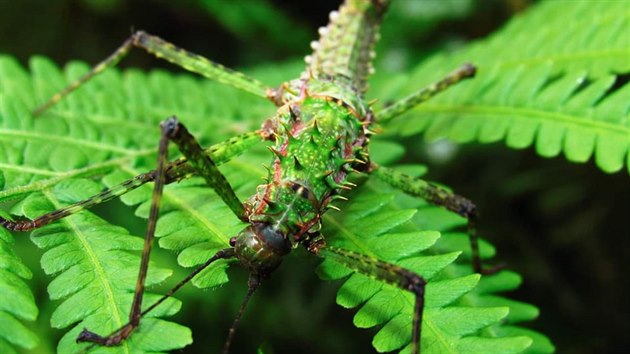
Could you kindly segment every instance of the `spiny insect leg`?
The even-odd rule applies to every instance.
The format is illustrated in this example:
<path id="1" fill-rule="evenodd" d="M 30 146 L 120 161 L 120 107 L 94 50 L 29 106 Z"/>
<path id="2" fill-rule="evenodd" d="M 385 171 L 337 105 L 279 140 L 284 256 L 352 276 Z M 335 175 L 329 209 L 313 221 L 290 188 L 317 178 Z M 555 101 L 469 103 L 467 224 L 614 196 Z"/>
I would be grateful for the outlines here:
<path id="1" fill-rule="evenodd" d="M 58 209 L 38 217 L 32 220 L 21 220 L 13 221 L 0 217 L 0 224 L 8 230 L 17 231 L 28 231 L 42 227 L 60 219 L 102 203 L 106 202 L 137 188 L 152 180 L 153 176 L 149 173 L 144 173 L 113 187 L 91 197 L 66 207 Z"/>
<path id="2" fill-rule="evenodd" d="M 104 60 L 95 66 L 86 74 L 69 85 L 33 111 L 35 117 L 55 104 L 89 80 L 106 69 L 115 66 L 134 47 L 141 48 L 157 57 L 162 58 L 180 67 L 208 78 L 253 94 L 265 98 L 271 89 L 258 81 L 243 74 L 225 67 L 202 56 L 184 50 L 160 38 L 138 30 L 128 38 L 117 50 Z"/>
<path id="3" fill-rule="evenodd" d="M 376 114 L 377 120 L 380 123 L 390 120 L 408 111 L 418 105 L 428 100 L 437 94 L 465 79 L 474 77 L 477 68 L 471 64 L 467 63 L 451 73 L 441 80 L 417 92 L 412 94 L 388 107 L 382 110 Z"/>
<path id="4" fill-rule="evenodd" d="M 209 184 L 238 218 L 245 219 L 244 208 L 234 191 L 225 177 L 219 170 L 211 157 L 205 153 L 195 138 L 189 132 L 186 127 L 182 124 L 173 116 L 162 123 L 163 133 L 176 144 L 181 152 L 199 175 L 204 178 L 207 184 Z"/>
<path id="5" fill-rule="evenodd" d="M 423 277 L 407 269 L 401 267 L 394 264 L 385 262 L 369 256 L 355 252 L 331 246 L 324 245 L 322 241 L 308 246 L 309 250 L 319 256 L 325 258 L 330 258 L 356 271 L 376 279 L 393 285 L 401 289 L 410 291 L 415 295 L 416 299 L 412 327 L 411 350 L 411 354 L 420 354 L 420 344 L 422 320 L 422 316 L 424 307 L 424 296 L 426 281 Z"/>
<path id="6" fill-rule="evenodd" d="M 113 346 L 118 344 L 132 333 L 134 329 L 138 327 L 142 312 L 141 309 L 143 296 L 144 292 L 150 254 L 160 207 L 163 189 L 166 179 L 166 170 L 168 155 L 168 144 L 171 139 L 172 128 L 167 124 L 162 124 L 162 131 L 158 149 L 157 165 L 151 205 L 147 225 L 141 262 L 132 305 L 129 316 L 129 323 L 121 329 L 110 336 L 103 337 L 86 329 L 83 330 L 77 339 L 78 342 L 83 341 L 92 342 L 103 345 L 109 346 Z"/>
<path id="7" fill-rule="evenodd" d="M 141 174 L 110 188 L 98 194 L 69 206 L 56 210 L 38 217 L 33 220 L 22 220 L 14 221 L 6 219 L 0 216 L 0 225 L 9 230 L 16 231 L 28 231 L 42 227 L 60 219 L 108 201 L 127 193 L 155 179 L 156 174 L 156 170 Z M 257 143 L 261 141 L 260 132 L 254 131 L 237 136 L 217 144 L 205 150 L 205 154 L 209 155 L 216 164 L 220 165 L 239 155 Z M 187 163 L 185 157 L 172 162 L 167 165 L 165 173 L 165 184 L 167 184 L 188 178 L 196 173 L 194 167 Z"/>
<path id="8" fill-rule="evenodd" d="M 139 325 L 140 319 L 143 313 L 141 309 L 145 286 L 150 254 L 160 207 L 162 194 L 167 177 L 168 142 L 173 140 L 196 171 L 206 178 L 207 182 L 225 199 L 231 200 L 233 205 L 235 199 L 242 212 L 242 206 L 224 177 L 219 171 L 209 155 L 205 153 L 183 125 L 179 123 L 175 117 L 171 117 L 162 123 L 161 128 L 162 132 L 158 150 L 157 166 L 154 181 L 154 186 L 142 257 L 132 305 L 129 316 L 129 323 L 116 332 L 109 336 L 103 337 L 86 329 L 82 331 L 76 341 L 86 341 L 108 346 L 116 345 L 129 336 Z M 233 256 L 233 252 L 229 250 L 228 255 Z"/>
<path id="9" fill-rule="evenodd" d="M 419 197 L 435 205 L 443 207 L 467 219 L 468 223 L 468 232 L 470 240 L 472 256 L 473 270 L 478 273 L 485 274 L 495 273 L 499 268 L 483 269 L 479 253 L 478 240 L 475 225 L 478 215 L 475 205 L 469 200 L 461 196 L 457 195 L 419 178 L 412 177 L 401 172 L 372 163 L 371 169 L 371 173 L 380 179 L 394 187 L 399 189 L 408 194 L 414 196 Z"/>
<path id="10" fill-rule="evenodd" d="M 182 280 L 159 299 L 157 301 L 140 313 L 141 318 L 154 309 L 171 296 L 183 286 L 191 280 L 204 269 L 214 262 L 220 259 L 228 259 L 234 257 L 234 248 L 228 248 L 219 251 L 212 257 L 203 264 L 199 266 L 190 274 Z M 108 346 L 115 345 L 125 338 L 117 338 L 122 336 L 123 333 L 130 333 L 133 329 L 131 323 L 128 323 L 108 336 L 104 337 L 98 335 L 84 328 L 77 339 L 77 342 L 90 342 L 101 345 Z M 85 349 L 89 350 L 91 347 Z"/>

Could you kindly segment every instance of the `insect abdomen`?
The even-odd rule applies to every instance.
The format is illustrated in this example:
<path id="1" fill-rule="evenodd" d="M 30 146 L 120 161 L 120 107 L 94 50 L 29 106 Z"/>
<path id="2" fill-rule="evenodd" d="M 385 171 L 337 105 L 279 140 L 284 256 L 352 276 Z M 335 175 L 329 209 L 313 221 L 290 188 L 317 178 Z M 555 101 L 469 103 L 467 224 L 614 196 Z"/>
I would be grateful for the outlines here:
<path id="1" fill-rule="evenodd" d="M 354 0 L 345 2 L 338 11 L 333 11 L 330 16 L 330 23 L 325 27 L 320 28 L 320 39 L 312 44 L 313 54 L 307 58 L 308 69 L 307 73 L 318 78 L 327 77 L 345 78 L 358 94 L 367 91 L 367 79 L 373 70 L 371 62 L 374 56 L 374 44 L 376 43 L 382 17 L 388 4 L 389 0 Z"/>

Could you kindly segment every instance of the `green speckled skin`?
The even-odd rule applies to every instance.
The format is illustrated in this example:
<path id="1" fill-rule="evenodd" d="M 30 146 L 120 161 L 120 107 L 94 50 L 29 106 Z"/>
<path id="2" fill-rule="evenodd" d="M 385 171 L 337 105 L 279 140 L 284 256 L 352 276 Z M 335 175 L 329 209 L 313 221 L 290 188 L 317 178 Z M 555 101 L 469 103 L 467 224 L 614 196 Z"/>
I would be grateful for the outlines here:
<path id="1" fill-rule="evenodd" d="M 365 169 L 368 163 L 368 150 L 370 127 L 373 122 L 373 116 L 368 105 L 363 98 L 367 79 L 372 70 L 373 48 L 376 41 L 379 24 L 386 6 L 384 1 L 355 0 L 344 3 L 339 10 L 331 13 L 329 26 L 320 28 L 320 40 L 311 44 L 315 52 L 306 58 L 307 68 L 300 78 L 286 83 L 268 93 L 269 98 L 279 107 L 276 115 L 265 122 L 262 133 L 264 138 L 276 142 L 271 149 L 275 155 L 270 167 L 267 183 L 259 186 L 256 194 L 245 203 L 246 216 L 252 222 L 270 223 L 285 239 L 289 239 L 293 247 L 317 234 L 322 214 L 329 208 L 334 207 L 331 203 L 343 189 L 349 189 L 351 184 L 347 183 L 348 173 Z"/>
<path id="2" fill-rule="evenodd" d="M 268 137 L 276 142 L 272 148 L 275 156 L 270 168 L 267 183 L 258 187 L 257 192 L 246 204 L 247 215 L 251 221 L 271 222 L 295 244 L 308 234 L 308 230 L 317 231 L 319 227 L 319 219 L 341 189 L 348 188 L 346 180 L 349 171 L 360 169 L 367 155 L 370 116 L 358 116 L 352 108 L 337 99 L 309 91 L 308 80 L 301 91 L 310 93 L 290 98 L 279 110 L 278 114 L 266 123 Z M 366 106 L 360 109 L 367 111 Z"/>
<path id="3" fill-rule="evenodd" d="M 389 2 L 385 0 L 348 0 L 337 11 L 333 11 L 330 15 L 330 21 L 328 25 L 319 29 L 320 37 L 319 41 L 311 43 L 314 53 L 306 58 L 308 66 L 305 74 L 320 78 L 326 76 L 333 77 L 339 82 L 343 81 L 352 86 L 357 95 L 367 91 L 367 79 L 373 71 L 372 62 L 375 55 L 374 50 L 374 45 L 378 38 L 381 20 Z"/>

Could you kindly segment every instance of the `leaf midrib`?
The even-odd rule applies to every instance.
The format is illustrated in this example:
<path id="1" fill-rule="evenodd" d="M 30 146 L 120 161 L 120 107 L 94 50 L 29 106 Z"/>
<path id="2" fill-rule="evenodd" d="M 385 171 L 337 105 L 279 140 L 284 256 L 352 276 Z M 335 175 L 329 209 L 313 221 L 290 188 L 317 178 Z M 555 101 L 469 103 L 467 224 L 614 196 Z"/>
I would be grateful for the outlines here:
<path id="1" fill-rule="evenodd" d="M 60 144 L 75 147 L 84 147 L 102 151 L 110 151 L 130 155 L 135 154 L 137 150 L 128 149 L 100 142 L 95 142 L 69 137 L 65 137 L 54 134 L 48 134 L 36 131 L 31 131 L 1 128 L 0 131 L 0 140 L 7 140 L 14 141 L 16 138 L 25 140 L 44 141 L 49 144 Z"/>
<path id="2" fill-rule="evenodd" d="M 450 104 L 425 104 L 413 110 L 414 113 L 448 113 L 452 112 L 481 114 L 500 115 L 508 117 L 512 114 L 518 114 L 519 118 L 526 117 L 529 119 L 533 119 L 554 122 L 562 121 L 568 123 L 567 126 L 574 125 L 604 132 L 607 134 L 618 134 L 626 137 L 630 136 L 630 128 L 624 126 L 620 124 L 614 124 L 598 120 L 581 118 L 578 116 L 559 112 L 539 110 L 530 108 L 510 106 L 494 106 L 474 104 L 462 104 L 458 105 Z M 459 119 L 467 119 L 463 117 Z"/>
<path id="3" fill-rule="evenodd" d="M 110 285 L 109 279 L 99 258 L 95 253 L 89 242 L 87 241 L 87 237 L 72 220 L 72 216 L 68 218 L 64 218 L 62 221 L 71 231 L 74 235 L 75 239 L 78 240 L 84 251 L 83 254 L 87 255 L 87 258 L 92 265 L 96 278 L 100 281 L 105 300 L 112 311 L 109 312 L 115 325 L 115 329 L 121 328 L 124 324 L 120 316 L 115 298 L 113 289 Z M 62 206 L 50 190 L 43 190 L 42 192 L 47 199 L 51 202 L 56 209 L 60 209 Z M 123 341 L 120 345 L 124 352 L 130 354 L 131 352 L 127 341 Z"/>
<path id="4" fill-rule="evenodd" d="M 525 65 L 533 65 L 543 63 L 552 62 L 555 64 L 562 62 L 569 62 L 579 60 L 594 60 L 609 57 L 619 57 L 622 59 L 627 58 L 628 53 L 621 49 L 608 49 L 610 50 L 593 51 L 573 52 L 569 54 L 547 55 L 536 56 L 527 58 L 493 62 L 492 67 L 498 67 L 502 70 L 507 70 L 512 71 L 514 67 Z"/>
<path id="5" fill-rule="evenodd" d="M 111 170 L 111 168 L 118 166 L 123 166 L 132 159 L 136 157 L 145 156 L 149 155 L 155 152 L 153 148 L 136 151 L 135 155 L 130 155 L 97 163 L 91 164 L 85 167 L 73 170 L 61 172 L 55 172 L 35 173 L 46 171 L 20 165 L 0 164 L 0 168 L 12 169 L 21 172 L 28 172 L 34 174 L 53 176 L 51 178 L 45 179 L 24 185 L 0 191 L 0 200 L 15 197 L 25 193 L 43 190 L 55 185 L 60 182 L 69 178 L 88 177 Z"/>

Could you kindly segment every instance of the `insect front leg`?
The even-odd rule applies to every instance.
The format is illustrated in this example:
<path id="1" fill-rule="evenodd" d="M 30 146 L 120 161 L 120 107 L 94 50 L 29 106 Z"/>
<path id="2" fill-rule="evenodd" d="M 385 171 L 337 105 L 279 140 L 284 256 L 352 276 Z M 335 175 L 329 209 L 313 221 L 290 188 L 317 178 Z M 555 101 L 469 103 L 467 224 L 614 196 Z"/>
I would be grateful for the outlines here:
<path id="1" fill-rule="evenodd" d="M 394 187 L 397 188 L 410 195 L 421 198 L 435 205 L 443 207 L 467 219 L 468 223 L 468 232 L 471 246 L 473 270 L 478 273 L 485 274 L 490 274 L 496 272 L 501 267 L 495 267 L 488 269 L 483 269 L 479 252 L 478 240 L 475 225 L 478 215 L 476 206 L 468 199 L 459 195 L 455 194 L 419 178 L 412 177 L 396 170 L 372 163 L 371 168 L 371 174 L 375 176 Z"/>
<path id="2" fill-rule="evenodd" d="M 239 200 L 234 191 L 225 177 L 219 170 L 212 157 L 205 153 L 197 141 L 190 133 L 185 126 L 178 121 L 176 117 L 173 116 L 162 123 L 163 134 L 167 134 L 168 138 L 176 144 L 181 152 L 192 166 L 198 175 L 204 178 L 207 184 L 212 187 L 236 216 L 244 220 L 245 216 L 243 204 Z"/>
<path id="3" fill-rule="evenodd" d="M 159 58 L 164 59 L 176 65 L 205 77 L 242 90 L 267 99 L 272 90 L 260 82 L 239 72 L 229 69 L 202 56 L 184 50 L 156 36 L 151 35 L 143 31 L 138 31 L 133 34 L 113 53 L 83 76 L 70 84 L 60 92 L 54 95 L 46 102 L 32 112 L 36 117 L 95 76 L 107 69 L 116 65 L 120 60 L 126 56 L 133 47 L 138 47 Z"/>
<path id="4" fill-rule="evenodd" d="M 341 264 L 351 269 L 368 276 L 395 286 L 401 289 L 412 292 L 415 296 L 414 313 L 412 323 L 411 350 L 411 354 L 420 354 L 420 343 L 425 289 L 427 282 L 422 276 L 414 272 L 394 264 L 385 262 L 369 256 L 348 250 L 326 245 L 321 240 L 307 246 L 308 250 L 317 255 L 324 258 L 330 258 Z"/>
<path id="5" fill-rule="evenodd" d="M 141 308 L 144 294 L 148 265 L 160 207 L 163 188 L 167 180 L 168 142 L 172 141 L 176 144 L 194 170 L 203 177 L 206 181 L 221 197 L 237 216 L 244 218 L 243 206 L 238 199 L 230 185 L 218 169 L 212 158 L 202 149 L 194 138 L 188 131 L 174 116 L 161 123 L 161 137 L 158 149 L 157 167 L 154 179 L 154 186 L 142 257 L 128 324 L 109 336 L 103 337 L 88 330 L 84 329 L 76 340 L 80 342 L 91 342 L 107 346 L 113 346 L 118 344 L 129 336 L 139 325 L 143 313 Z M 215 254 L 215 257 L 226 258 L 233 256 L 233 252 L 229 248 L 224 255 Z M 174 288 L 172 292 L 176 291 L 179 287 L 192 278 L 191 276 Z M 215 260 L 211 258 L 206 264 L 198 269 L 198 272 Z M 149 309 L 153 308 L 158 305 L 153 304 Z M 171 295 L 167 294 L 163 299 Z"/>

